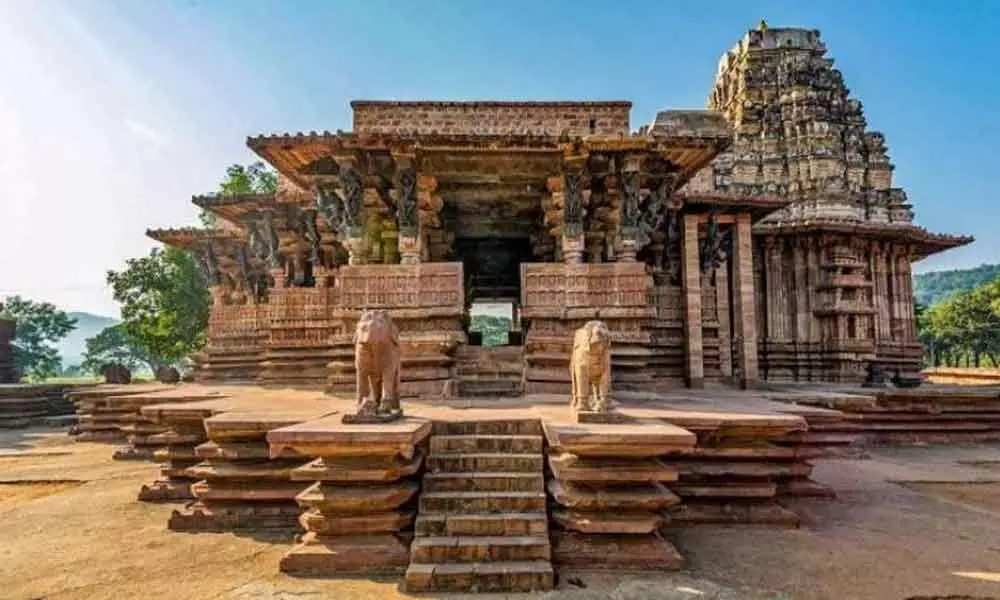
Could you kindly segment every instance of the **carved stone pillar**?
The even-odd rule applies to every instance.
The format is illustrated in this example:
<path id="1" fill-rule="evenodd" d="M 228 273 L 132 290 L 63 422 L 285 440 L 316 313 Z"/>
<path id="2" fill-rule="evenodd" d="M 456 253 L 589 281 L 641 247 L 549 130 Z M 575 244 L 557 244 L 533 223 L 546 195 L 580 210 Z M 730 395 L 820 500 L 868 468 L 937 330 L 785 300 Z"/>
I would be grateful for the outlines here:
<path id="1" fill-rule="evenodd" d="M 620 220 L 620 248 L 617 258 L 618 262 L 635 262 L 637 249 L 636 239 L 639 222 L 640 166 L 641 158 L 637 156 L 627 156 L 618 180 Z"/>
<path id="2" fill-rule="evenodd" d="M 757 330 L 755 300 L 753 285 L 753 259 L 750 214 L 742 213 L 737 216 L 734 234 L 732 259 L 734 265 L 733 288 L 734 286 L 733 302 L 734 340 L 739 349 L 738 356 L 741 387 L 753 386 L 758 381 Z"/>
<path id="3" fill-rule="evenodd" d="M 725 261 L 714 270 L 716 296 L 717 318 L 719 326 L 718 333 L 720 370 L 722 377 L 729 377 L 733 376 L 732 361 L 732 347 L 730 313 L 730 291 L 728 272 L 729 256 Z"/>
<path id="4" fill-rule="evenodd" d="M 270 276 L 273 281 L 272 289 L 283 289 L 287 286 L 285 269 L 281 268 L 275 269 L 269 269 Z"/>
<path id="5" fill-rule="evenodd" d="M 398 235 L 397 246 L 401 264 L 416 264 L 420 262 L 422 254 L 421 241 L 421 224 L 420 213 L 421 197 L 425 200 L 422 204 L 427 205 L 437 185 L 436 179 L 429 176 L 418 176 L 415 169 L 415 155 L 395 152 L 393 156 L 396 162 L 395 186 L 396 190 L 396 219 L 398 226 Z"/>
<path id="6" fill-rule="evenodd" d="M 367 262 L 363 215 L 364 201 L 364 187 L 362 175 L 357 169 L 355 156 L 351 155 L 344 157 L 335 157 L 339 170 L 340 193 L 344 207 L 344 216 L 343 220 L 346 230 L 346 245 L 349 255 L 348 263 L 352 265 L 363 264 Z"/>
<path id="7" fill-rule="evenodd" d="M 584 169 L 581 161 L 575 161 L 566 165 L 562 177 L 549 179 L 549 189 L 553 196 L 553 205 L 562 206 L 562 225 L 561 248 L 562 258 L 566 264 L 578 264 L 583 262 L 583 255 L 585 243 L 583 206 L 584 202 Z"/>
<path id="8" fill-rule="evenodd" d="M 704 384 L 701 280 L 698 231 L 699 225 L 698 215 L 687 214 L 683 219 L 682 258 L 682 295 L 684 299 L 684 316 L 685 377 L 690 388 L 701 388 Z"/>

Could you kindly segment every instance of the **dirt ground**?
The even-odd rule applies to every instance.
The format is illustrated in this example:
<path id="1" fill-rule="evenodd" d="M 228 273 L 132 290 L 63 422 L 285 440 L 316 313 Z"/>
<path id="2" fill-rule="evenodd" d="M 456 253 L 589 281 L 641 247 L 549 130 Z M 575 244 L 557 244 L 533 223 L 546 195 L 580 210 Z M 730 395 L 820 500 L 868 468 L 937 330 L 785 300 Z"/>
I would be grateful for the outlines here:
<path id="1" fill-rule="evenodd" d="M 906 447 L 879 450 L 866 460 L 819 461 L 815 478 L 836 488 L 838 499 L 795 502 L 806 523 L 796 531 L 758 527 L 694 527 L 672 533 L 672 541 L 689 560 L 690 568 L 678 574 L 608 575 L 560 573 L 560 588 L 537 598 L 594 600 L 667 599 L 676 600 L 1000 598 L 1000 446 L 955 447 Z M 0 433 L 0 600 L 161 599 L 182 600 L 345 600 L 404 598 L 395 581 L 295 579 L 278 573 L 277 563 L 290 541 L 224 534 L 170 533 L 164 525 L 173 506 L 144 504 L 134 499 L 140 485 L 155 478 L 154 464 L 111 461 L 109 445 L 76 443 L 63 434 L 44 429 Z M 574 576 L 587 588 L 567 583 Z"/>

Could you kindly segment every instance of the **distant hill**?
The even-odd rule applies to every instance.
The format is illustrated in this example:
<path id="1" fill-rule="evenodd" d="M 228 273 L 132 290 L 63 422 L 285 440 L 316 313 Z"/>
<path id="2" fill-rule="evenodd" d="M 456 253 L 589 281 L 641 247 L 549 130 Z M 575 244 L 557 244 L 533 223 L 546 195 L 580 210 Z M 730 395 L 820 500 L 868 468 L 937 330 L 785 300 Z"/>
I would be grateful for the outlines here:
<path id="1" fill-rule="evenodd" d="M 916 302 L 929 306 L 945 299 L 955 293 L 972 289 L 997 278 L 1000 274 L 1000 264 L 985 264 L 974 268 L 931 272 L 914 276 L 914 294 Z"/>
<path id="2" fill-rule="evenodd" d="M 93 337 L 107 327 L 117 324 L 119 321 L 115 319 L 83 312 L 69 312 L 69 316 L 77 321 L 76 328 L 57 345 L 62 361 L 63 368 L 74 365 L 79 365 L 82 361 L 82 357 L 85 351 L 85 343 L 86 339 Z"/>

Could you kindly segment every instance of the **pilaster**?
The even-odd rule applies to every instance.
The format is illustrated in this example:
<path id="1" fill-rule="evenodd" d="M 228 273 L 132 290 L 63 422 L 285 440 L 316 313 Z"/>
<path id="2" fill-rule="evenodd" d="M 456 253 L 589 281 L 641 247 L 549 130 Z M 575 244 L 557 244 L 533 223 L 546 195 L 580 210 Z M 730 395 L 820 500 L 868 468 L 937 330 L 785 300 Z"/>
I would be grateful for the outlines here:
<path id="1" fill-rule="evenodd" d="M 688 386 L 694 388 L 702 388 L 704 383 L 701 281 L 698 232 L 699 222 L 698 215 L 688 214 L 683 216 L 682 263 L 682 295 L 684 299 L 684 328 L 685 376 Z"/>
<path id="2" fill-rule="evenodd" d="M 739 362 L 740 382 L 743 387 L 751 386 L 758 381 L 757 328 L 755 317 L 756 310 L 754 305 L 752 241 L 750 216 L 744 213 L 737 216 L 733 244 L 734 282 L 733 306 L 735 341 L 739 348 L 738 358 Z"/>

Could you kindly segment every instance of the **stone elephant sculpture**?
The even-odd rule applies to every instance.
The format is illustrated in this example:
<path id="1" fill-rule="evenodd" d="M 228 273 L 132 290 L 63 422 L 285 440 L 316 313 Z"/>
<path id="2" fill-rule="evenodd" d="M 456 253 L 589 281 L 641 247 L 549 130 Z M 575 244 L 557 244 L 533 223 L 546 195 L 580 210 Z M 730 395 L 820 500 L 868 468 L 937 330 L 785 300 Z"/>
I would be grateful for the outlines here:
<path id="1" fill-rule="evenodd" d="M 105 378 L 105 382 L 109 384 L 130 384 L 132 378 L 131 371 L 125 366 L 119 363 L 109 363 L 102 365 L 100 371 L 101 375 Z"/>
<path id="2" fill-rule="evenodd" d="M 357 415 L 389 414 L 400 410 L 399 394 L 400 372 L 400 359 L 399 333 L 388 312 L 384 310 L 368 310 L 363 313 L 357 325 L 354 338 L 355 350 L 355 362 L 357 381 Z"/>
<path id="3" fill-rule="evenodd" d="M 570 365 L 572 388 L 572 409 L 602 412 L 610 410 L 610 353 L 611 345 L 610 332 L 602 321 L 590 321 L 575 331 Z"/>

